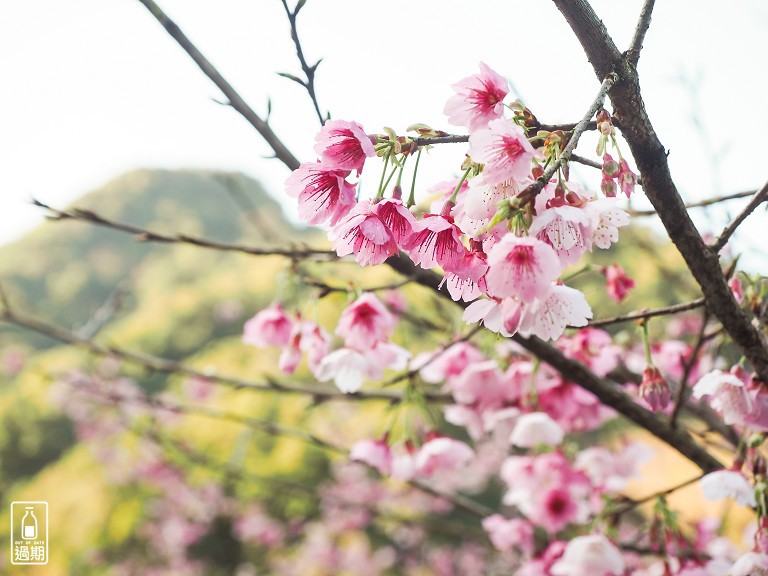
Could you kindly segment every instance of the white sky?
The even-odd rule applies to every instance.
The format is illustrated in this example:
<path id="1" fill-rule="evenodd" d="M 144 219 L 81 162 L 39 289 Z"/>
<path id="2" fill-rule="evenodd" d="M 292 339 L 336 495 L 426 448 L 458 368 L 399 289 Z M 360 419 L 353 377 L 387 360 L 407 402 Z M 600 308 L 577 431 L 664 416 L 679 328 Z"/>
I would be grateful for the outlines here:
<path id="1" fill-rule="evenodd" d="M 137 0 L 28 0 L 5 4 L 0 22 L 0 62 L 5 81 L 0 96 L 0 242 L 13 239 L 38 223 L 43 215 L 26 203 L 31 195 L 61 207 L 125 171 L 141 167 L 238 169 L 260 180 L 278 198 L 288 171 L 278 162 L 261 158 L 270 152 L 257 133 L 234 111 L 213 102 L 220 94 Z M 402 132 L 409 123 L 424 122 L 450 131 L 441 113 L 452 83 L 476 71 L 480 59 L 509 78 L 542 122 L 577 121 L 599 86 L 577 42 L 550 1 L 424 0 L 413 1 L 309 0 L 298 23 L 308 60 L 324 57 L 316 78 L 320 104 L 338 118 L 359 120 L 370 133 L 388 125 Z M 764 38 L 768 30 L 768 4 L 760 0 L 700 1 L 659 0 L 639 67 L 647 108 L 669 156 L 676 182 L 688 200 L 759 187 L 768 177 L 764 152 L 767 130 Z M 272 126 L 301 160 L 313 159 L 312 146 L 318 124 L 305 93 L 297 85 L 274 74 L 278 71 L 299 72 L 280 0 L 163 0 L 159 3 L 260 114 L 272 97 Z M 596 0 L 592 3 L 622 50 L 629 44 L 641 0 Z M 420 180 L 420 189 L 455 175 L 465 147 L 453 144 L 434 151 Z M 751 217 L 738 239 L 751 267 L 766 270 L 762 256 L 768 219 L 762 210 Z M 696 220 L 702 229 L 718 231 L 739 208 L 738 202 L 712 211 L 713 221 Z M 692 120 L 692 109 L 704 128 L 699 132 Z M 581 172 L 597 186 L 600 175 Z M 586 156 L 593 153 L 590 145 L 577 150 Z"/>

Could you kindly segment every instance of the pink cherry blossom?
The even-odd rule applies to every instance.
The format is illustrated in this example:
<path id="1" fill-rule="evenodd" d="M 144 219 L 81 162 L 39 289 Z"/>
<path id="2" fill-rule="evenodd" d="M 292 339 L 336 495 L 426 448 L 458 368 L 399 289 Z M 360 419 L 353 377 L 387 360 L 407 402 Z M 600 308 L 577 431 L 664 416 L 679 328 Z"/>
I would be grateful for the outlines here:
<path id="1" fill-rule="evenodd" d="M 360 440 L 353 445 L 350 451 L 350 459 L 362 462 L 370 466 L 383 475 L 387 476 L 391 474 L 392 470 L 393 454 L 386 440 L 387 439 L 369 440 Z"/>
<path id="2" fill-rule="evenodd" d="M 470 156 L 472 161 L 484 165 L 484 169 L 482 174 L 484 183 L 489 185 L 498 184 L 511 179 L 522 180 L 531 173 L 531 160 L 536 155 L 536 151 L 528 141 L 524 129 L 510 120 L 500 118 L 489 123 L 487 129 L 478 130 L 470 135 Z"/>
<path id="3" fill-rule="evenodd" d="M 394 236 L 391 231 L 378 215 L 375 209 L 368 200 L 360 202 L 351 210 L 347 216 L 343 217 L 329 233 L 328 238 L 332 241 L 334 249 L 340 257 L 354 253 L 356 261 L 362 266 L 371 266 L 383 263 L 390 257 L 398 252 L 398 247 Z"/>
<path id="4" fill-rule="evenodd" d="M 380 200 L 373 206 L 373 210 L 393 236 L 397 246 L 402 248 L 413 233 L 413 228 L 417 221 L 409 209 L 404 206 L 401 200 L 386 198 Z"/>
<path id="5" fill-rule="evenodd" d="M 534 528 L 531 523 L 519 518 L 508 519 L 499 514 L 495 514 L 482 520 L 482 524 L 495 548 L 500 551 L 506 551 L 516 548 L 528 556 L 532 555 L 534 548 Z"/>
<path id="6" fill-rule="evenodd" d="M 554 486 L 543 492 L 538 500 L 539 509 L 535 515 L 528 516 L 550 533 L 556 533 L 577 520 L 579 513 L 579 505 L 574 496 L 569 490 L 561 486 Z"/>
<path id="7" fill-rule="evenodd" d="M 579 291 L 564 285 L 551 285 L 549 293 L 532 303 L 530 307 L 526 312 L 520 326 L 520 332 L 526 334 L 533 334 L 545 340 L 551 339 L 555 340 L 559 338 L 567 326 L 581 327 L 587 325 L 588 320 L 592 318 L 592 312 L 583 294 Z"/>
<path id="8" fill-rule="evenodd" d="M 335 225 L 341 218 L 349 212 L 355 202 L 355 186 L 346 181 L 349 171 L 336 169 L 319 162 L 308 162 L 300 165 L 286 181 L 286 191 L 289 196 L 298 198 L 298 213 L 301 220 L 309 224 L 320 224 L 330 220 L 331 225 Z"/>
<path id="9" fill-rule="evenodd" d="M 360 173 L 367 157 L 375 156 L 376 152 L 370 137 L 365 132 L 362 126 L 356 122 L 349 122 L 341 120 L 327 120 L 315 138 L 316 142 L 314 149 L 323 162 L 328 166 L 340 170 L 355 170 Z"/>
<path id="10" fill-rule="evenodd" d="M 365 350 L 372 348 L 377 342 L 384 342 L 388 340 L 395 326 L 395 318 L 373 293 L 368 292 L 362 295 L 344 310 L 337 325 L 336 334 L 344 338 L 347 347 Z"/>
<path id="11" fill-rule="evenodd" d="M 427 213 L 422 220 L 413 225 L 413 235 L 403 244 L 403 249 L 408 252 L 414 263 L 426 269 L 439 265 L 445 270 L 452 271 L 460 269 L 467 251 L 460 239 L 461 232 L 449 217 Z"/>
<path id="12" fill-rule="evenodd" d="M 610 248 L 611 244 L 617 242 L 619 238 L 618 228 L 628 225 L 630 221 L 629 214 L 625 211 L 615 205 L 615 199 L 606 198 L 604 199 L 594 200 L 585 204 L 584 209 L 591 215 L 593 232 L 592 237 L 594 246 L 602 249 L 606 249 Z"/>
<path id="13" fill-rule="evenodd" d="M 561 558 L 551 567 L 551 575 L 556 576 L 620 576 L 624 574 L 625 566 L 625 561 L 619 549 L 603 535 L 589 535 L 587 536 L 579 536 L 569 541 Z"/>
<path id="14" fill-rule="evenodd" d="M 700 481 L 700 485 L 705 498 L 712 500 L 719 500 L 727 498 L 732 498 L 739 504 L 745 506 L 756 506 L 755 496 L 753 487 L 744 475 L 735 470 L 719 470 L 705 475 Z"/>
<path id="15" fill-rule="evenodd" d="M 492 247 L 488 254 L 489 267 L 485 277 L 489 292 L 496 297 L 516 297 L 525 302 L 530 302 L 547 294 L 550 289 L 551 283 L 561 272 L 560 262 L 554 250 L 547 244 L 537 239 L 529 237 L 517 237 L 509 233 Z"/>
<path id="16" fill-rule="evenodd" d="M 481 323 L 489 330 L 500 334 L 507 337 L 513 335 L 505 329 L 502 313 L 502 302 L 496 299 L 480 299 L 471 303 L 463 312 L 462 319 L 468 324 Z"/>
<path id="17" fill-rule="evenodd" d="M 449 293 L 454 301 L 462 300 L 468 302 L 478 298 L 486 289 L 485 274 L 488 268 L 487 257 L 484 252 L 473 250 L 465 253 L 462 263 L 456 268 L 456 272 L 447 271 L 443 281 L 440 286 L 445 282 Z"/>
<path id="18" fill-rule="evenodd" d="M 328 353 L 331 340 L 331 336 L 320 326 L 312 322 L 302 322 L 302 334 L 300 344 L 300 348 L 302 352 L 306 353 L 308 363 L 310 370 L 314 373 L 321 361 Z"/>
<path id="19" fill-rule="evenodd" d="M 321 383 L 333 380 L 337 387 L 344 393 L 353 393 L 358 391 L 366 380 L 375 380 L 381 378 L 385 369 L 401 370 L 405 368 L 410 353 L 402 348 L 393 344 L 384 342 L 378 342 L 366 353 L 353 348 L 341 348 L 325 356 L 320 363 L 314 374 Z"/>
<path id="20" fill-rule="evenodd" d="M 466 465 L 474 456 L 474 452 L 467 444 L 445 436 L 439 436 L 429 440 L 422 445 L 415 456 L 415 463 L 417 474 L 421 476 L 428 477 L 440 472 L 452 472 Z"/>
<path id="21" fill-rule="evenodd" d="M 619 363 L 619 359 L 623 352 L 622 347 L 613 343 L 613 337 L 603 329 L 586 327 L 578 331 L 571 338 L 559 338 L 557 345 L 564 353 L 568 357 L 579 361 L 588 367 L 599 376 L 604 376 L 616 368 Z"/>
<path id="22" fill-rule="evenodd" d="M 504 109 L 503 100 L 509 90 L 507 81 L 501 76 L 482 62 L 480 62 L 480 74 L 467 77 L 452 86 L 456 94 L 449 99 L 445 106 L 444 112 L 448 117 L 448 123 L 455 125 L 466 126 L 471 132 L 485 126 L 492 120 L 502 117 Z"/>
<path id="23" fill-rule="evenodd" d="M 280 304 L 276 304 L 262 310 L 244 324 L 243 343 L 259 347 L 275 346 L 280 347 L 284 346 L 288 343 L 294 323 Z"/>
<path id="24" fill-rule="evenodd" d="M 548 208 L 538 213 L 529 229 L 529 234 L 549 244 L 556 252 L 560 259 L 562 267 L 575 264 L 586 251 L 591 249 L 592 241 L 592 218 L 583 208 L 564 204 L 560 205 L 554 204 Z"/>
<path id="25" fill-rule="evenodd" d="M 709 403 L 712 408 L 722 415 L 725 423 L 730 424 L 748 425 L 768 431 L 768 395 L 762 387 L 748 387 L 742 379 L 733 371 L 729 373 L 724 373 L 719 370 L 714 370 L 701 378 L 693 388 L 692 397 L 697 398 L 709 396 Z"/>
<path id="26" fill-rule="evenodd" d="M 481 361 L 470 365 L 460 374 L 450 379 L 445 386 L 446 390 L 451 392 L 454 399 L 458 404 L 470 405 L 480 410 L 497 409 L 502 407 L 506 401 L 514 399 L 517 392 L 506 387 L 503 374 L 494 360 Z"/>
<path id="27" fill-rule="evenodd" d="M 560 425 L 556 422 L 547 414 L 543 412 L 534 412 L 520 416 L 511 434 L 510 439 L 511 444 L 524 448 L 532 448 L 539 445 L 556 446 L 562 443 L 564 436 L 564 432 Z"/>
<path id="28" fill-rule="evenodd" d="M 620 265 L 616 264 L 612 264 L 602 269 L 606 279 L 606 286 L 609 296 L 617 302 L 622 302 L 628 295 L 629 291 L 635 287 L 635 281 L 629 277 Z"/>
<path id="29" fill-rule="evenodd" d="M 486 360 L 483 355 L 474 345 L 460 340 L 444 350 L 432 352 L 421 358 L 414 359 L 412 369 L 419 370 L 420 375 L 426 382 L 434 384 L 442 382 L 450 377 L 459 375 L 472 364 Z"/>

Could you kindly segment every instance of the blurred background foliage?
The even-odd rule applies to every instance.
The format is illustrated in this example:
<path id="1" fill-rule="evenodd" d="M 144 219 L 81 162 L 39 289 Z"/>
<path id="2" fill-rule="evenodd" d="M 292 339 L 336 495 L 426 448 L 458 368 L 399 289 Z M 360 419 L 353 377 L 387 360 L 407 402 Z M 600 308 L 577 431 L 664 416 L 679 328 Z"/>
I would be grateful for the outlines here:
<path id="1" fill-rule="evenodd" d="M 15 243 L 0 248 L 0 280 L 14 308 L 73 331 L 81 330 L 118 291 L 120 306 L 95 338 L 100 342 L 181 362 L 188 366 L 257 381 L 266 376 L 313 385 L 305 365 L 289 379 L 277 372 L 278 350 L 261 350 L 241 344 L 243 322 L 277 297 L 330 330 L 350 297 L 342 290 L 317 299 L 320 289 L 306 285 L 307 279 L 336 288 L 379 286 L 399 279 L 385 266 L 362 270 L 353 263 L 295 263 L 283 257 L 254 257 L 187 246 L 141 242 L 127 234 L 78 221 L 49 222 Z M 104 362 L 90 353 L 8 324 L 0 324 L 0 502 L 44 499 L 50 503 L 50 566 L 25 568 L 24 574 L 102 574 L 89 560 L 97 549 L 104 558 L 116 558 L 141 545 L 135 535 L 151 495 L 139 486 L 115 486 L 107 480 L 113 464 L 77 441 L 72 423 L 51 404 L 49 385 L 73 367 L 88 370 Z M 258 246 L 328 246 L 323 234 L 289 224 L 275 201 L 256 182 L 240 174 L 197 171 L 140 170 L 122 176 L 74 203 L 108 218 L 163 232 L 189 234 L 220 241 Z M 200 415 L 183 415 L 162 435 L 170 454 L 197 481 L 225 478 L 232 471 L 261 481 L 235 482 L 230 487 L 243 502 L 262 501 L 275 518 L 307 517 L 316 512 L 317 502 L 306 493 L 276 489 L 270 478 L 315 488 L 328 475 L 329 455 L 296 439 L 276 437 Z M 596 251 L 589 260 L 600 267 L 619 261 L 639 285 L 620 306 L 608 298 L 600 271 L 580 273 L 571 283 L 584 292 L 601 318 L 636 309 L 683 302 L 696 296 L 695 286 L 672 246 L 663 246 L 649 229 L 637 224 L 621 231 L 622 241 L 609 251 Z M 391 411 L 385 403 L 316 402 L 313 398 L 217 387 L 216 393 L 204 401 L 208 406 L 308 430 L 346 447 L 358 438 L 378 436 Z M 458 310 L 422 288 L 407 286 L 407 318 L 401 322 L 395 340 L 415 353 L 444 342 L 449 335 L 465 332 Z M 246 553 L 232 537 L 230 528 L 223 519 L 197 546 L 197 553 L 211 560 L 226 575 Z M 186 378 L 150 372 L 128 363 L 120 368 L 152 396 L 184 389 Z M 8 505 L 0 513 L 0 541 L 7 541 Z M 179 445 L 205 456 L 205 462 L 192 462 Z M 136 435 L 159 433 L 161 423 L 150 423 Z M 489 336 L 479 344 L 492 349 L 497 340 Z M 635 337 L 633 325 L 613 327 Z M 498 495 L 488 495 L 487 504 L 493 505 Z"/>

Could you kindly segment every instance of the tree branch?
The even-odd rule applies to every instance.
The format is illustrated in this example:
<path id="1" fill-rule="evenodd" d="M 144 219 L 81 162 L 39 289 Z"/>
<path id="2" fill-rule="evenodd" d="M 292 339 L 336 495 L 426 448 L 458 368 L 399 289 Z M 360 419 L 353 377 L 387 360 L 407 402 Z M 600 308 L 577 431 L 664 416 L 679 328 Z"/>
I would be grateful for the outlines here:
<path id="1" fill-rule="evenodd" d="M 286 0 L 281 0 L 290 24 L 291 32 L 291 37 L 294 43 L 299 61 L 307 81 L 300 82 L 308 92 L 321 125 L 325 123 L 325 118 L 321 111 L 317 100 L 314 83 L 315 72 L 321 60 L 312 66 L 309 66 L 304 56 L 303 51 L 298 34 L 296 25 L 297 17 L 304 4 L 299 1 L 293 11 L 290 10 Z"/>
<path id="2" fill-rule="evenodd" d="M 227 98 L 230 105 L 244 117 L 259 133 L 273 150 L 276 157 L 292 171 L 300 166 L 299 162 L 272 130 L 268 123 L 259 116 L 197 48 L 182 31 L 163 11 L 153 0 L 137 0 L 142 3 L 165 29 L 188 54 L 208 78 L 212 80 Z"/>
<path id="3" fill-rule="evenodd" d="M 645 0 L 634 34 L 633 38 L 627 51 L 627 56 L 630 62 L 637 65 L 642 47 L 644 38 L 650 25 L 652 13 L 655 2 L 655 0 Z"/>
<path id="4" fill-rule="evenodd" d="M 684 204 L 686 209 L 711 206 L 722 202 L 753 196 L 757 191 L 751 190 L 711 198 L 696 202 Z M 632 217 L 654 216 L 658 214 L 654 208 L 653 210 L 629 210 L 628 213 Z"/>
<path id="5" fill-rule="evenodd" d="M 726 227 L 717 239 L 712 245 L 712 250 L 719 252 L 727 243 L 730 238 L 747 217 L 763 202 L 768 198 L 768 182 L 766 182 L 740 214 L 736 217 L 732 223 Z"/>
<path id="6" fill-rule="evenodd" d="M 167 234 L 153 231 L 137 226 L 109 219 L 92 211 L 76 208 L 65 210 L 56 209 L 38 200 L 33 199 L 33 204 L 45 209 L 51 213 L 53 220 L 72 220 L 83 221 L 111 229 L 136 235 L 136 241 L 175 244 L 186 244 L 226 252 L 236 252 L 259 256 L 284 256 L 294 259 L 298 259 L 317 256 L 333 259 L 337 258 L 336 252 L 330 250 L 307 248 L 259 248 L 237 244 L 219 242 L 198 237 L 181 234 Z"/>
<path id="7" fill-rule="evenodd" d="M 723 468 L 721 463 L 693 440 L 688 432 L 673 427 L 653 413 L 641 407 L 634 399 L 612 384 L 600 378 L 579 362 L 568 358 L 558 349 L 536 337 L 524 337 L 518 334 L 511 338 L 538 358 L 549 364 L 566 379 L 591 392 L 602 402 L 663 441 L 701 468 L 705 473 Z M 405 258 L 390 258 L 387 262 L 392 268 L 400 273 L 413 278 L 415 282 L 430 288 L 445 298 L 451 299 L 447 291 L 438 290 L 442 277 L 431 271 L 418 268 Z M 458 306 L 467 307 L 467 303 L 459 301 Z"/>
<path id="8" fill-rule="evenodd" d="M 705 244 L 690 218 L 670 174 L 666 152 L 656 134 L 644 107 L 636 67 L 618 52 L 605 27 L 585 0 L 553 0 L 563 14 L 581 43 L 598 77 L 602 78 L 613 69 L 619 76 L 619 81 L 615 83 L 609 94 L 614 105 L 614 115 L 620 119 L 622 134 L 629 145 L 643 180 L 643 189 L 657 212 L 671 239 L 677 247 L 705 297 L 708 309 L 717 317 L 736 344 L 738 344 L 756 372 L 763 381 L 768 381 L 768 349 L 763 336 L 752 324 L 733 296 L 720 267 L 718 255 Z"/>
<path id="9" fill-rule="evenodd" d="M 387 390 L 361 391 L 350 394 L 344 393 L 334 387 L 324 386 L 307 386 L 283 383 L 269 377 L 263 382 L 254 382 L 231 376 L 223 375 L 210 371 L 201 371 L 175 361 L 151 355 L 130 351 L 117 347 L 101 344 L 90 339 L 16 311 L 7 305 L 0 313 L 0 320 L 42 334 L 59 341 L 78 346 L 98 355 L 118 358 L 141 366 L 151 371 L 168 374 L 175 374 L 202 379 L 237 389 L 242 389 L 265 392 L 276 392 L 305 395 L 318 400 L 345 400 L 349 401 L 376 400 L 396 403 L 403 401 L 404 397 L 400 392 Z M 424 391 L 423 396 L 432 403 L 447 403 L 452 401 L 451 395 Z"/>
<path id="10" fill-rule="evenodd" d="M 591 321 L 589 323 L 589 327 L 601 327 L 613 324 L 658 316 L 669 315 L 698 308 L 706 305 L 703 297 L 689 302 L 648 310 L 644 310 L 610 318 Z"/>

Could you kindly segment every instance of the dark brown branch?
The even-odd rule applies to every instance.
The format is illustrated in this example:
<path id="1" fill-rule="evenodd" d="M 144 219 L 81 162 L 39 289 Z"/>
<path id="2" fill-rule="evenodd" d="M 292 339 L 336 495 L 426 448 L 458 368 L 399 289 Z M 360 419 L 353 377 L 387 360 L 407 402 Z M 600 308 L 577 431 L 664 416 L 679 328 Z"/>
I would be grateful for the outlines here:
<path id="1" fill-rule="evenodd" d="M 51 213 L 51 220 L 75 220 L 87 222 L 115 230 L 135 235 L 137 241 L 173 244 L 186 244 L 219 251 L 243 253 L 258 256 L 284 256 L 295 259 L 319 256 L 332 259 L 337 258 L 336 253 L 331 250 L 307 248 L 259 248 L 243 245 L 220 242 L 182 234 L 167 234 L 153 231 L 137 226 L 109 219 L 89 210 L 75 208 L 66 210 L 60 210 L 47 205 L 39 200 L 33 200 L 34 205 L 44 208 Z"/>
<path id="2" fill-rule="evenodd" d="M 719 252 L 727 243 L 730 238 L 747 217 L 763 202 L 768 198 L 768 182 L 766 182 L 740 214 L 736 217 L 732 223 L 726 227 L 711 247 L 715 252 Z"/>
<path id="3" fill-rule="evenodd" d="M 643 179 L 643 189 L 700 287 L 708 308 L 718 319 L 736 344 L 742 349 L 743 353 L 762 380 L 768 381 L 768 347 L 763 336 L 750 321 L 733 296 L 721 269 L 717 252 L 705 244 L 690 218 L 670 174 L 666 151 L 657 136 L 644 107 L 636 67 L 619 53 L 601 21 L 586 0 L 554 0 L 584 48 L 598 78 L 603 78 L 609 71 L 614 71 L 620 76 L 609 94 L 614 105 L 614 116 L 620 119 L 622 133 L 630 148 Z"/>
<path id="4" fill-rule="evenodd" d="M 674 314 L 681 312 L 698 308 L 704 306 L 705 302 L 703 297 L 689 302 L 648 310 L 644 310 L 610 318 L 591 321 L 589 323 L 589 327 L 599 327 L 641 319 Z"/>
<path id="5" fill-rule="evenodd" d="M 296 22 L 298 15 L 304 4 L 303 2 L 298 2 L 294 10 L 290 10 L 286 0 L 281 0 L 290 24 L 291 32 L 291 37 L 294 43 L 299 61 L 306 78 L 306 80 L 298 82 L 307 90 L 321 125 L 325 122 L 326 118 L 322 113 L 319 106 L 315 90 L 314 80 L 316 71 L 320 60 L 311 67 L 306 61 L 298 34 Z"/>
<path id="6" fill-rule="evenodd" d="M 6 305 L 0 313 L 0 320 L 42 334 L 59 341 L 78 346 L 98 355 L 113 357 L 139 365 L 151 371 L 168 374 L 174 374 L 201 379 L 238 389 L 266 392 L 276 392 L 305 395 L 318 400 L 375 400 L 391 402 L 403 402 L 403 396 L 400 392 L 387 390 L 361 391 L 351 394 L 346 394 L 335 388 L 323 385 L 307 386 L 283 383 L 268 377 L 264 382 L 255 382 L 207 371 L 200 371 L 172 360 L 102 344 L 27 315 L 17 312 Z M 450 395 L 441 393 L 423 392 L 424 397 L 431 402 L 444 403 L 452 401 Z"/>
<path id="7" fill-rule="evenodd" d="M 228 100 L 230 105 L 238 112 L 257 130 L 274 152 L 275 156 L 292 171 L 299 167 L 299 162 L 272 130 L 268 123 L 259 116 L 243 99 L 240 95 L 197 48 L 182 31 L 163 11 L 153 0 L 137 0 L 144 5 L 165 29 L 188 54 L 194 61 L 205 75 L 221 90 Z"/>
<path id="8" fill-rule="evenodd" d="M 653 413 L 643 408 L 632 398 L 616 386 L 600 378 L 579 362 L 568 358 L 558 349 L 536 337 L 524 337 L 516 334 L 512 339 L 538 358 L 549 364 L 565 378 L 595 395 L 603 404 L 612 408 L 625 417 L 651 433 L 679 452 L 706 472 L 723 468 L 722 464 L 702 447 L 698 445 L 686 431 L 674 428 Z M 445 298 L 450 299 L 450 295 L 445 291 L 438 290 L 442 277 L 431 271 L 418 268 L 405 258 L 390 258 L 387 262 L 392 268 L 400 273 L 413 278 L 417 282 L 433 290 Z M 461 306 L 466 307 L 467 303 L 457 302 Z"/>
<path id="9" fill-rule="evenodd" d="M 637 65 L 645 36 L 650 25 L 652 13 L 655 2 L 655 0 L 645 0 L 640 15 L 634 34 L 633 38 L 627 51 L 627 56 L 630 62 Z"/>

